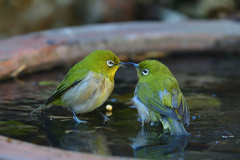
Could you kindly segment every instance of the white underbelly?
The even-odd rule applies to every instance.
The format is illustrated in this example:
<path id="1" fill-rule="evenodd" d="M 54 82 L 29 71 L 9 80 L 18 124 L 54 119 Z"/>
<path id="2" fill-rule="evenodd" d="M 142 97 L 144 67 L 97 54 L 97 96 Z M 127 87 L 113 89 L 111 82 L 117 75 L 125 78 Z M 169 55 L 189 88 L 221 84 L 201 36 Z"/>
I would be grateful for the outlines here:
<path id="1" fill-rule="evenodd" d="M 88 73 L 90 74 L 81 82 L 77 84 L 65 93 L 63 94 L 62 98 L 65 103 L 65 106 L 68 108 L 72 107 L 70 108 L 76 113 L 83 113 L 90 112 L 102 105 L 107 99 L 110 95 L 112 91 L 114 86 L 114 82 L 110 81 L 110 79 L 101 75 L 100 74 L 98 78 L 95 78 L 96 74 L 92 73 Z"/>
<path id="2" fill-rule="evenodd" d="M 145 123 L 154 122 L 160 122 L 162 121 L 162 117 L 161 114 L 158 113 L 157 115 L 156 112 L 150 109 L 138 99 L 139 98 L 135 95 L 132 100 L 133 100 L 134 103 L 142 120 L 142 123 L 147 122 Z"/>
<path id="3" fill-rule="evenodd" d="M 133 101 L 135 105 L 142 120 L 142 122 L 149 122 L 149 112 L 147 107 L 140 101 L 136 95 L 135 95 L 132 100 L 133 100 Z"/>

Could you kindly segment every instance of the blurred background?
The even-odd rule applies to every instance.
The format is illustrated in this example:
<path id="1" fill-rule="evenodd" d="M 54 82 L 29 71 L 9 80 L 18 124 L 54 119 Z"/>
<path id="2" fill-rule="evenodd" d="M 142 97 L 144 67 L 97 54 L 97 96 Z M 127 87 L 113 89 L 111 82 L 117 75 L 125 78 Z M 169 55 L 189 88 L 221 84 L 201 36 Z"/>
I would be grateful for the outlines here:
<path id="1" fill-rule="evenodd" d="M 187 19 L 220 19 L 224 18 L 231 19 L 238 21 L 240 20 L 240 0 L 159 0 L 0 0 L 0 39 L 8 37 L 27 33 L 55 28 L 60 28 L 70 26 L 77 26 L 87 24 L 117 22 L 127 21 L 152 20 L 170 22 L 176 22 L 183 21 Z"/>

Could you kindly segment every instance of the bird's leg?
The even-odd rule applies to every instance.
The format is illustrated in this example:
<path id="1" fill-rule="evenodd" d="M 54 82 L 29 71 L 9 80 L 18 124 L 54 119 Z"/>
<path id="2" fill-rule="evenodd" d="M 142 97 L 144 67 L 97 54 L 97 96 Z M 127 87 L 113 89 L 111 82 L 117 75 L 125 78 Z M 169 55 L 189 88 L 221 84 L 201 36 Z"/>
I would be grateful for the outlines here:
<path id="1" fill-rule="evenodd" d="M 73 108 L 70 108 L 74 116 L 73 117 L 74 120 L 78 123 L 87 123 L 88 125 L 88 122 L 86 121 L 79 120 L 78 118 L 72 109 Z"/>
<path id="2" fill-rule="evenodd" d="M 104 124 L 109 121 L 111 120 L 105 115 L 97 110 L 96 111 L 103 117 L 104 121 Z"/>

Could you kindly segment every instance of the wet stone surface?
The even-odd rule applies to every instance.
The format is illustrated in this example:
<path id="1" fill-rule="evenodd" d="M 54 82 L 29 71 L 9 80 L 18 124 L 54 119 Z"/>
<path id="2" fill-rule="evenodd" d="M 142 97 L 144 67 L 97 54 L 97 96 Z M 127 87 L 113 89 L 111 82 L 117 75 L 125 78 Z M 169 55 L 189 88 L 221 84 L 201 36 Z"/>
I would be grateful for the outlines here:
<path id="1" fill-rule="evenodd" d="M 138 119 L 138 114 L 134 106 L 130 101 L 133 95 L 134 88 L 137 81 L 136 73 L 133 68 L 121 69 L 117 72 L 115 79 L 116 86 L 111 96 L 98 110 L 103 113 L 109 116 L 112 121 L 103 127 L 102 118 L 97 112 L 76 115 L 82 120 L 88 121 L 90 125 L 76 125 L 72 118 L 72 113 L 63 107 L 59 106 L 53 106 L 47 111 L 38 116 L 38 121 L 31 118 L 28 114 L 42 103 L 55 89 L 57 85 L 68 71 L 69 67 L 61 68 L 46 72 L 41 72 L 14 80 L 5 81 L 0 83 L 0 134 L 6 136 L 36 144 L 76 151 L 104 155 L 123 156 L 145 158 L 157 158 L 161 157 L 170 158 L 184 158 L 188 159 L 195 158 L 240 159 L 240 121 L 240 67 L 239 69 L 240 58 L 236 56 L 202 56 L 194 57 L 188 55 L 179 57 L 167 57 L 159 60 L 168 66 L 177 79 L 190 109 L 191 121 L 189 128 L 190 136 L 186 137 L 172 137 L 168 135 L 164 135 L 161 125 L 157 127 L 146 126 L 142 128 L 141 123 Z M 109 104 L 113 106 L 113 110 L 107 112 L 105 108 Z"/>

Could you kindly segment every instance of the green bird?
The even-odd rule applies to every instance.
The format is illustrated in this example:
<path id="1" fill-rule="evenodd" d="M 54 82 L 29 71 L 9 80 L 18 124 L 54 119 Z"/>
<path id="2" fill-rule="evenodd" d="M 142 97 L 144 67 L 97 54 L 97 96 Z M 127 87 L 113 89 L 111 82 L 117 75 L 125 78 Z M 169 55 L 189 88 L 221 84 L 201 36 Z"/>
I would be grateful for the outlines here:
<path id="1" fill-rule="evenodd" d="M 32 115 L 34 112 L 38 111 L 44 107 L 49 107 L 52 105 L 61 105 L 67 108 L 72 111 L 73 115 L 73 119 L 78 123 L 89 123 L 86 121 L 79 120 L 75 113 L 85 113 L 90 112 L 94 110 L 100 106 L 105 102 L 112 92 L 114 87 L 114 77 L 116 72 L 119 67 L 124 65 L 127 63 L 120 62 L 116 55 L 112 52 L 107 50 L 96 50 L 87 56 L 81 61 L 74 65 L 69 71 L 55 91 L 50 97 L 46 99 L 43 105 L 31 112 Z M 105 121 L 109 120 L 106 116 L 100 113 L 104 118 Z"/>
<path id="2" fill-rule="evenodd" d="M 128 63 L 136 68 L 139 80 L 136 86 L 133 99 L 132 99 L 137 109 L 142 121 L 142 126 L 144 126 L 144 122 L 150 123 L 150 125 L 157 123 L 162 123 L 165 132 L 170 132 L 171 135 L 190 135 L 186 130 L 190 123 L 190 119 L 189 110 L 185 99 L 179 87 L 179 85 L 176 79 L 168 68 L 168 67 L 156 60 L 146 60 L 138 64 L 133 63 L 129 62 Z"/>

